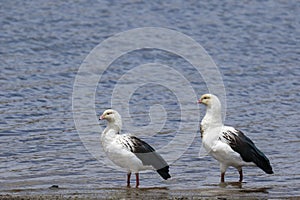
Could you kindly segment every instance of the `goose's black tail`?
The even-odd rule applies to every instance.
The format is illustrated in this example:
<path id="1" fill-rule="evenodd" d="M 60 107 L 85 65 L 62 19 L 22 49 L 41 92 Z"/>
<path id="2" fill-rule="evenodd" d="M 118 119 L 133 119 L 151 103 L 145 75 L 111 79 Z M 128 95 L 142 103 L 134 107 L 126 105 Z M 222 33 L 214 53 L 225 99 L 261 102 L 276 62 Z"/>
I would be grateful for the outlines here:
<path id="1" fill-rule="evenodd" d="M 265 172 L 268 174 L 273 174 L 274 172 L 273 173 L 272 167 L 269 160 L 261 151 L 256 148 L 254 152 L 254 150 L 252 150 L 253 158 L 253 162 L 260 168 Z"/>
<path id="2" fill-rule="evenodd" d="M 157 171 L 162 178 L 166 180 L 169 178 L 171 178 L 170 174 L 169 173 L 169 166 L 165 166 L 167 167 L 164 167 L 160 169 L 157 170 Z"/>

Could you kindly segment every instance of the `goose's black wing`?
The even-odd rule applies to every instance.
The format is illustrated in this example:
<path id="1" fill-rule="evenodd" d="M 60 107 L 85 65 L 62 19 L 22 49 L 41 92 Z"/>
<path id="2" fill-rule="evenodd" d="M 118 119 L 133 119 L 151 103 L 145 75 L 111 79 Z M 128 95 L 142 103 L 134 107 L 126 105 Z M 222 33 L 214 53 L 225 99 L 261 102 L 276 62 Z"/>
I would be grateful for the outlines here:
<path id="1" fill-rule="evenodd" d="M 227 129 L 222 132 L 222 136 L 225 140 L 230 146 L 233 150 L 240 154 L 240 155 L 245 162 L 253 162 L 260 168 L 264 171 L 269 174 L 273 174 L 273 171 L 268 158 L 259 150 L 251 140 L 250 138 L 249 138 L 240 131 L 236 129 Z"/>
<path id="2" fill-rule="evenodd" d="M 154 148 L 144 141 L 134 136 L 128 135 L 124 135 L 121 142 L 124 147 L 133 153 L 142 161 L 143 165 L 150 165 L 165 179 L 167 179 L 171 177 L 169 173 L 169 167 L 166 161 L 156 152 Z"/>

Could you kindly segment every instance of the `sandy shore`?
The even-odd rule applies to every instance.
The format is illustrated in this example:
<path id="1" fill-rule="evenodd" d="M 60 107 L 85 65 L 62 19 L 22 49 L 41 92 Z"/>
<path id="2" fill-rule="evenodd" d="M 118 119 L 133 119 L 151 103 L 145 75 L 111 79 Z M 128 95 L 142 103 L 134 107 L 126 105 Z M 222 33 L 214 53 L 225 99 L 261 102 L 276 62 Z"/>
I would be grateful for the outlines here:
<path id="1" fill-rule="evenodd" d="M 58 187 L 44 189 L 24 190 L 2 191 L 0 194 L 0 199 L 8 200 L 12 199 L 19 200 L 40 200 L 47 199 L 53 200 L 70 199 L 74 199 L 78 200 L 83 199 L 236 199 L 240 198 L 247 199 L 294 199 L 298 198 L 282 194 L 270 194 L 269 189 L 271 188 L 249 188 L 245 189 L 233 186 L 221 188 L 223 187 L 197 189 L 178 189 L 176 190 L 163 187 L 141 188 L 138 189 L 134 188 L 96 188 L 85 190 L 87 189 L 67 189 Z"/>

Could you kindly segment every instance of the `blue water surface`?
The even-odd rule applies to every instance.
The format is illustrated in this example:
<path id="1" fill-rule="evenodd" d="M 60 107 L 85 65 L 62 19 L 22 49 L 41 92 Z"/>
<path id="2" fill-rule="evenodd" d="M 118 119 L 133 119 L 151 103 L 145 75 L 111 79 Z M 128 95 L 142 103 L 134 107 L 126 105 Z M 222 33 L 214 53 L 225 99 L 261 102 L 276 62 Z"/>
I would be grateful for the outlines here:
<path id="1" fill-rule="evenodd" d="M 159 27 L 168 28 L 186 34 L 202 45 L 215 62 L 222 76 L 226 91 L 226 123 L 237 127 L 245 132 L 269 158 L 276 174 L 268 175 L 257 168 L 244 168 L 245 177 L 244 190 L 250 189 L 256 195 L 266 197 L 300 196 L 300 156 L 299 112 L 300 108 L 300 53 L 299 46 L 300 26 L 299 22 L 300 2 L 296 1 L 147 1 L 132 0 L 120 2 L 114 1 L 14 1 L 2 0 L 0 4 L 0 70 L 0 186 L 0 194 L 22 194 L 41 193 L 52 194 L 53 190 L 46 190 L 52 185 L 58 185 L 63 188 L 62 193 L 75 190 L 79 193 L 89 191 L 94 193 L 102 188 L 119 188 L 125 186 L 125 173 L 107 166 L 92 156 L 85 148 L 76 130 L 72 113 L 72 96 L 74 80 L 81 63 L 93 48 L 104 40 L 120 32 L 142 27 Z M 168 192 L 180 189 L 206 190 L 227 191 L 219 188 L 219 164 L 210 157 L 198 158 L 201 140 L 198 132 L 193 143 L 180 159 L 170 166 L 173 177 L 170 181 L 162 181 L 155 172 L 142 173 L 141 186 L 145 188 L 155 186 L 166 187 Z M 196 75 L 190 64 L 176 55 L 157 50 L 141 50 L 123 56 L 114 62 L 101 79 L 102 83 L 96 90 L 95 111 L 98 115 L 111 105 L 111 93 L 119 78 L 129 70 L 141 64 L 157 62 L 176 68 L 189 80 L 198 97 L 208 91 L 202 76 Z M 168 119 L 160 133 L 152 137 L 143 137 L 147 142 L 159 148 L 168 142 L 179 127 L 181 110 L 175 95 L 167 88 L 152 83 L 141 87 L 133 94 L 129 103 L 134 125 L 141 127 L 150 123 L 149 113 L 150 107 L 158 103 L 163 106 L 168 115 Z M 227 181 L 236 181 L 239 175 L 233 168 L 227 172 Z M 204 107 L 200 107 L 199 112 L 204 115 Z M 105 123 L 94 124 L 104 127 Z M 186 129 L 187 138 L 190 130 Z M 166 73 L 165 80 L 169 78 Z M 230 189 L 230 195 L 234 195 Z"/>

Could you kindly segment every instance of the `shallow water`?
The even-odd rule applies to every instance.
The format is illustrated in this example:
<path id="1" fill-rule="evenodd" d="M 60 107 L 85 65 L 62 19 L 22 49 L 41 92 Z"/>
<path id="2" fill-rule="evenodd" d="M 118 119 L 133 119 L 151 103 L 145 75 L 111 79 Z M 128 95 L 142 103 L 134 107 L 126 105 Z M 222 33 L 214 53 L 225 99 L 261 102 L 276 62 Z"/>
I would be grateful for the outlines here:
<path id="1" fill-rule="evenodd" d="M 129 198 L 139 196 L 181 197 L 232 196 L 281 197 L 300 196 L 300 164 L 299 103 L 300 88 L 299 83 L 300 68 L 299 63 L 299 12 L 300 4 L 296 1 L 281 2 L 261 1 L 248 2 L 212 1 L 198 3 L 177 1 L 170 3 L 131 1 L 120 4 L 103 1 L 89 3 L 78 1 L 49 2 L 41 1 L 0 1 L 1 14 L 0 51 L 1 74 L 0 107 L 0 194 L 27 195 L 54 195 L 58 194 L 79 195 L 89 194 L 98 197 Z M 170 166 L 172 180 L 162 181 L 156 173 L 148 172 L 141 174 L 141 190 L 125 189 L 125 173 L 104 164 L 102 160 L 95 159 L 86 149 L 76 130 L 72 113 L 72 99 L 73 85 L 77 71 L 84 59 L 95 46 L 111 35 L 134 28 L 150 26 L 166 27 L 186 34 L 201 44 L 215 61 L 222 75 L 226 91 L 226 123 L 237 127 L 245 132 L 269 158 L 274 170 L 275 175 L 267 175 L 258 168 L 244 168 L 245 179 L 241 189 L 234 184 L 223 187 L 219 185 L 219 164 L 209 156 L 199 158 L 199 150 L 201 146 L 200 136 L 187 127 L 182 133 L 189 137 L 194 137 L 192 144 L 179 159 Z M 121 57 L 114 62 L 102 77 L 96 90 L 95 113 L 99 114 L 111 105 L 111 94 L 119 78 L 135 66 L 147 63 L 161 63 L 173 67 L 186 77 L 198 96 L 208 91 L 204 81 L 187 62 L 177 56 L 158 50 L 140 50 Z M 181 111 L 175 95 L 168 89 L 155 84 L 147 84 L 138 88 L 132 96 L 129 103 L 130 114 L 134 120 L 131 125 L 139 130 L 150 123 L 149 112 L 152 106 L 158 104 L 164 107 L 167 114 L 167 120 L 158 134 L 148 132 L 136 133 L 157 149 L 161 148 L 173 138 L 181 123 L 180 118 Z M 236 181 L 238 177 L 236 170 L 229 168 L 226 178 L 229 182 Z M 186 111 L 192 115 L 194 105 L 184 105 L 191 109 Z M 47 189 L 53 185 L 59 185 L 59 190 Z M 199 106 L 199 111 L 203 117 L 204 107 Z M 126 86 L 131 83 L 125 81 L 118 84 Z M 130 130 L 130 125 L 124 124 L 124 130 Z M 166 82 L 172 78 L 162 74 Z M 105 123 L 93 124 L 104 128 Z M 175 152 L 182 147 L 174 147 Z"/>

